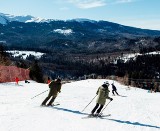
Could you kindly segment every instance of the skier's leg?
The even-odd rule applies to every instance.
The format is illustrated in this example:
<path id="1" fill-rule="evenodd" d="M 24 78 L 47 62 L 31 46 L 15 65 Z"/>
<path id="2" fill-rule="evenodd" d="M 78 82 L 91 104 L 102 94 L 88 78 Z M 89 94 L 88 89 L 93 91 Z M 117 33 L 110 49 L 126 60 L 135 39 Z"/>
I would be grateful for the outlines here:
<path id="1" fill-rule="evenodd" d="M 115 95 L 114 92 L 114 90 L 112 90 L 112 94 Z"/>
<path id="2" fill-rule="evenodd" d="M 119 95 L 117 91 L 115 89 L 116 94 Z"/>
<path id="3" fill-rule="evenodd" d="M 99 106 L 98 102 L 91 112 L 93 115 L 94 113 L 98 107 Z"/>
<path id="4" fill-rule="evenodd" d="M 52 98 L 48 104 L 46 105 L 48 106 L 52 105 L 53 101 L 54 103 L 55 97 L 52 96 Z"/>
<path id="5" fill-rule="evenodd" d="M 97 110 L 96 114 L 99 114 L 101 111 L 104 105 L 100 105 L 99 109 Z"/>
<path id="6" fill-rule="evenodd" d="M 43 101 L 41 105 L 46 105 L 46 103 L 50 98 L 52 96 L 47 96 L 49 97 L 46 97 L 44 101 Z"/>

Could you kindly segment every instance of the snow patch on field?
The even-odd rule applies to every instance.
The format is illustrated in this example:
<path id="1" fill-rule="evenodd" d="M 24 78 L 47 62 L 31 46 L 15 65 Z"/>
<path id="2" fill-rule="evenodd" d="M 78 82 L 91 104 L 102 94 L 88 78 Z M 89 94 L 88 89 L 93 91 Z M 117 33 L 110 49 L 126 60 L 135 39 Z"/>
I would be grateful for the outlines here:
<path id="1" fill-rule="evenodd" d="M 61 34 L 68 35 L 69 35 L 73 33 L 74 32 L 70 29 L 56 29 L 53 31 Z"/>
<path id="2" fill-rule="evenodd" d="M 32 51 L 21 51 L 16 50 L 12 51 L 5 51 L 12 54 L 14 58 L 15 57 L 19 57 L 20 56 L 24 59 L 25 59 L 30 55 L 32 55 L 39 59 L 43 54 L 44 56 L 44 53 Z"/>

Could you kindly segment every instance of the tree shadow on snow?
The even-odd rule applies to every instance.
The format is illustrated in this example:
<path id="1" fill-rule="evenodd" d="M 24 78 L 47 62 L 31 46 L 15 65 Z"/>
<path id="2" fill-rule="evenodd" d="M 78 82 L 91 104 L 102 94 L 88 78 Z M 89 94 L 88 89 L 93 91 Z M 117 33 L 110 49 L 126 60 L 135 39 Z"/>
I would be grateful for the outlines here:
<path id="1" fill-rule="evenodd" d="M 124 121 L 115 119 L 105 118 L 101 118 L 104 119 L 105 119 L 117 122 L 120 123 L 121 123 L 125 124 L 123 123 L 131 125 L 140 126 L 147 127 L 160 129 L 160 126 L 157 126 L 146 124 L 141 123 L 137 122 Z"/>
<path id="2" fill-rule="evenodd" d="M 57 107 L 54 107 L 54 109 L 55 109 L 68 112 L 81 115 L 88 115 L 90 114 L 79 112 L 81 111 L 77 111 L 69 109 Z"/>

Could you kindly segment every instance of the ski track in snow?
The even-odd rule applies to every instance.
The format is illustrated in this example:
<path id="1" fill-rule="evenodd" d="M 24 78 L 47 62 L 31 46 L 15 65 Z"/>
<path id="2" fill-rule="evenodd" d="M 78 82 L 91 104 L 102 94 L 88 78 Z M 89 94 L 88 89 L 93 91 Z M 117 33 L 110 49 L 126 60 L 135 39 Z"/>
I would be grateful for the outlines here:
<path id="1" fill-rule="evenodd" d="M 98 87 L 103 84 L 106 80 L 97 80 L 89 79 L 75 82 L 67 83 L 62 86 L 61 92 L 55 100 L 55 104 L 60 102 L 60 105 L 53 107 L 41 107 L 40 105 L 45 98 L 48 94 L 48 91 L 32 99 L 31 98 L 36 95 L 48 89 L 48 84 L 37 83 L 33 81 L 29 81 L 32 83 L 26 83 L 23 81 L 21 81 L 19 86 L 13 82 L 9 83 L 0 83 L 0 131 L 119 131 L 160 131 L 160 93 L 148 93 L 147 90 L 137 89 L 139 88 L 130 87 L 130 89 L 126 86 L 120 84 L 116 82 L 114 82 L 117 88 L 118 93 L 123 96 L 112 96 L 111 91 L 109 96 L 113 98 L 113 100 L 106 108 L 103 113 L 104 115 L 111 114 L 111 116 L 101 118 L 81 119 L 91 112 L 96 103 L 96 99 L 86 108 L 84 112 L 81 112 L 84 108 L 92 99 L 96 94 Z M 110 84 L 114 81 L 108 80 Z M 111 86 L 109 86 L 110 92 L 111 90 Z M 106 103 L 110 101 L 108 99 Z"/>

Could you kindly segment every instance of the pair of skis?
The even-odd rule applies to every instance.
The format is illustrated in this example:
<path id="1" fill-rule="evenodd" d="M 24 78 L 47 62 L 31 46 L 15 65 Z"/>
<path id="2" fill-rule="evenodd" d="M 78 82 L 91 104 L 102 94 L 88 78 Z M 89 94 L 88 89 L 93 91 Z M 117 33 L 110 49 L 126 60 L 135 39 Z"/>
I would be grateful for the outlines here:
<path id="1" fill-rule="evenodd" d="M 110 114 L 105 115 L 99 114 L 101 115 L 90 115 L 83 117 L 82 118 L 82 119 L 93 118 L 99 118 L 108 117 L 112 115 Z"/>
<path id="2" fill-rule="evenodd" d="M 45 105 L 40 105 L 43 107 L 52 107 L 60 105 L 61 104 L 57 103 L 49 106 Z"/>

